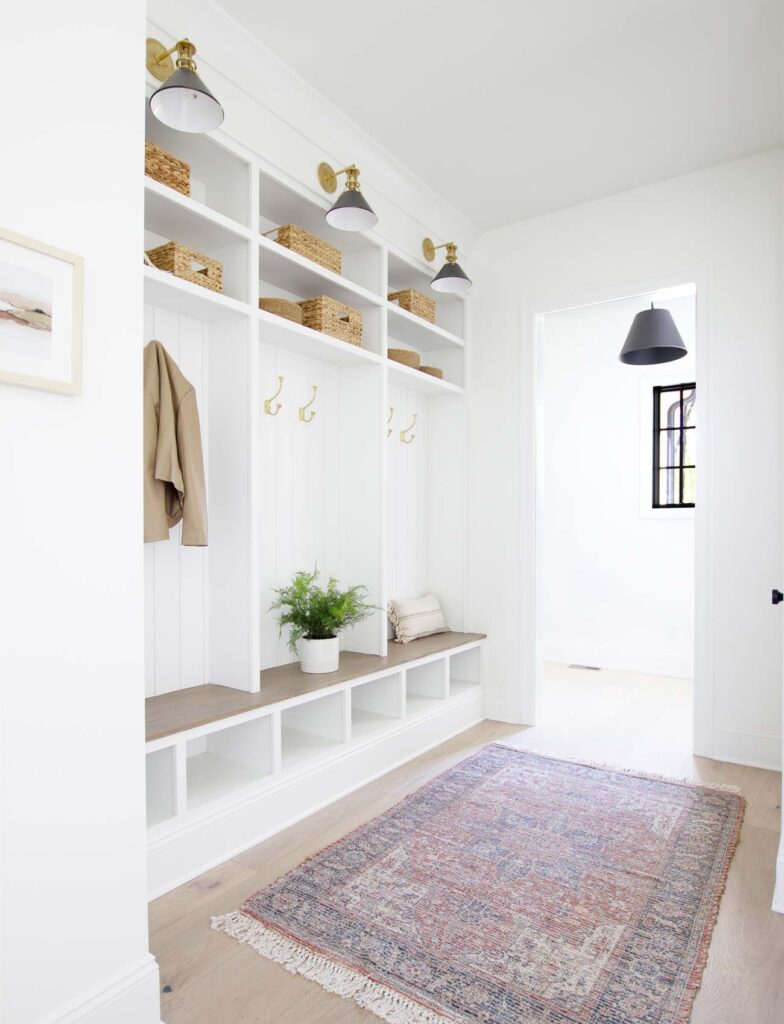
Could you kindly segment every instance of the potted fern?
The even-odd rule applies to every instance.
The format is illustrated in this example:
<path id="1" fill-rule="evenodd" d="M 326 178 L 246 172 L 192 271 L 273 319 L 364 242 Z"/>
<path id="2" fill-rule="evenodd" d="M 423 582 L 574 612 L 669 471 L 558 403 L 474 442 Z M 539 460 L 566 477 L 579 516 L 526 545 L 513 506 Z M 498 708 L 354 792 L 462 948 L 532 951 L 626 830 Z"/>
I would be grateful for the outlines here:
<path id="1" fill-rule="evenodd" d="M 316 568 L 313 572 L 298 571 L 287 586 L 273 590 L 277 597 L 269 610 L 280 611 L 279 622 L 281 635 L 285 627 L 289 627 L 289 647 L 294 654 L 299 656 L 301 671 L 308 673 L 327 673 L 337 671 L 339 666 L 339 633 L 369 617 L 376 608 L 367 601 L 367 588 L 360 586 L 341 589 L 337 580 L 330 576 L 325 589 L 317 585 L 319 574 Z"/>

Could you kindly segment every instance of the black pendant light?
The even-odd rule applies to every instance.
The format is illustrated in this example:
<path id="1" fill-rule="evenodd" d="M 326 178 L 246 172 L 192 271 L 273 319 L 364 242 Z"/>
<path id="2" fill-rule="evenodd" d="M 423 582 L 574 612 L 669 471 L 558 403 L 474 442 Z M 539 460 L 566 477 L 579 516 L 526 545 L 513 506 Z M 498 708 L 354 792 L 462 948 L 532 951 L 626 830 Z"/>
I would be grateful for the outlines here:
<path id="1" fill-rule="evenodd" d="M 220 126 L 224 118 L 222 106 L 207 87 L 197 73 L 193 57 L 197 48 L 187 39 L 181 40 L 168 52 L 159 41 L 147 39 L 147 66 L 151 73 L 163 83 L 150 97 L 150 107 L 154 116 L 165 125 L 183 132 L 198 133 L 209 131 Z M 177 51 L 176 71 L 171 58 L 171 52 Z"/>
<path id="2" fill-rule="evenodd" d="M 651 365 L 674 361 L 687 355 L 687 350 L 684 342 L 669 311 L 663 308 L 655 308 L 651 302 L 651 308 L 637 313 L 625 341 L 619 357 L 623 363 L 633 365 Z"/>

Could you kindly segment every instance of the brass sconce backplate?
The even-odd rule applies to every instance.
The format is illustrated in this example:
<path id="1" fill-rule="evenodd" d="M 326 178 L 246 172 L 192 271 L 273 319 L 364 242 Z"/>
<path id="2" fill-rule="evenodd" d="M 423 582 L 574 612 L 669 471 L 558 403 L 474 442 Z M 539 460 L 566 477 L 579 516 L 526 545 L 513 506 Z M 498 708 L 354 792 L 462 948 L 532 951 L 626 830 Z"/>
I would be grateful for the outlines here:
<path id="1" fill-rule="evenodd" d="M 321 162 L 318 167 L 318 179 L 321 186 L 327 193 L 334 193 L 337 188 L 337 177 L 333 168 L 327 162 Z"/>
<path id="2" fill-rule="evenodd" d="M 435 258 L 436 247 L 430 238 L 424 238 L 422 244 L 422 249 L 424 257 L 428 262 L 432 262 Z"/>
<path id="3" fill-rule="evenodd" d="M 168 48 L 159 41 L 149 36 L 146 41 L 146 65 L 151 74 L 159 81 L 164 82 L 174 73 L 174 62 L 171 55 L 166 56 Z"/>

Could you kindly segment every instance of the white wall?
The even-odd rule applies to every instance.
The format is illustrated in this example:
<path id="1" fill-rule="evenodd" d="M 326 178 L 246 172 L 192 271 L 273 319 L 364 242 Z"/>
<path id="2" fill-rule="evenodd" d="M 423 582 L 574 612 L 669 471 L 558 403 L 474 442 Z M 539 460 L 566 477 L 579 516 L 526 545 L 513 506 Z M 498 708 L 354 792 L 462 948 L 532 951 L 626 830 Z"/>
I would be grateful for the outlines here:
<path id="1" fill-rule="evenodd" d="M 640 296 L 548 313 L 539 322 L 541 458 L 541 561 L 537 568 L 541 584 L 541 639 L 543 659 L 691 678 L 693 670 L 694 624 L 694 515 L 690 510 L 652 510 L 652 387 L 695 380 L 695 296 L 656 300 L 672 313 L 690 355 L 664 367 L 638 367 L 621 364 L 617 354 L 635 315 L 656 296 Z"/>
<path id="2" fill-rule="evenodd" d="M 695 555 L 707 578 L 706 596 L 696 609 L 699 643 L 695 656 L 704 691 L 697 694 L 707 712 L 697 743 L 701 754 L 776 767 L 781 759 L 782 610 L 770 605 L 770 591 L 782 574 L 781 497 L 781 220 L 782 152 L 775 151 L 582 205 L 485 234 L 474 250 L 473 340 L 476 352 L 470 393 L 471 483 L 471 624 L 490 633 L 486 654 L 492 716 L 530 722 L 534 713 L 534 507 L 533 310 L 543 304 L 557 310 L 559 295 L 613 288 L 609 295 L 631 294 L 684 279 L 682 271 L 699 264 L 705 280 L 697 312 L 705 332 L 709 371 L 702 390 L 715 414 L 702 426 L 708 455 L 699 478 L 704 499 L 697 511 L 698 539 L 702 514 L 704 548 Z"/>
<path id="3" fill-rule="evenodd" d="M 0 737 L 2 752 L 2 963 L 0 1018 L 9 1024 L 88 1021 L 92 1024 L 150 1024 L 158 1019 L 158 969 L 147 951 L 144 838 L 142 517 L 140 466 L 141 438 L 141 180 L 144 13 L 142 3 L 108 4 L 99 0 L 5 5 L 0 56 L 4 83 L 3 144 L 0 148 L 0 225 L 85 257 L 84 390 L 80 397 L 62 397 L 0 385 L 0 533 L 2 537 Z"/>

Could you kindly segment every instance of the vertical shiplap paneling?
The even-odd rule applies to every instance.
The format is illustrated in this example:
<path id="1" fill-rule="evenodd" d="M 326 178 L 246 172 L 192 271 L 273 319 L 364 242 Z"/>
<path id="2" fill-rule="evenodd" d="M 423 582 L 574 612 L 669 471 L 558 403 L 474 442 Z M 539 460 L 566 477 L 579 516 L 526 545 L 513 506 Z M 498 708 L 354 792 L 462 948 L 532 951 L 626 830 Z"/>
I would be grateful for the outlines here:
<path id="1" fill-rule="evenodd" d="M 159 694 L 209 681 L 206 653 L 205 619 L 208 549 L 180 547 L 180 525 L 171 530 L 169 540 L 145 544 L 145 643 L 146 689 L 148 695 Z M 207 409 L 206 396 L 207 366 L 207 327 L 200 322 L 179 316 L 167 310 L 146 306 L 144 345 L 154 338 L 164 345 L 196 390 L 206 462 Z"/>
<path id="2" fill-rule="evenodd" d="M 156 694 L 156 680 L 155 647 L 156 638 L 155 625 L 155 543 L 144 544 L 145 617 L 144 633 L 145 639 L 145 696 L 151 696 Z M 154 337 L 153 323 L 154 325 L 153 309 L 149 304 L 144 306 L 144 345 Z"/>
<path id="3" fill-rule="evenodd" d="M 324 578 L 339 571 L 339 458 L 338 425 L 340 393 L 338 368 L 262 342 L 260 364 L 262 400 L 275 392 L 278 374 L 285 378 L 279 400 L 283 407 L 277 416 L 261 414 L 259 451 L 261 461 L 260 566 L 261 608 L 260 635 L 262 669 L 294 660 L 286 644 L 286 637 L 279 637 L 276 617 L 268 609 L 273 598 L 272 589 L 287 584 L 295 571 L 318 566 Z M 317 413 L 309 423 L 298 420 L 298 409 L 311 398 L 313 384 L 319 386 L 316 401 L 308 411 Z"/>
<path id="4" fill-rule="evenodd" d="M 197 547 L 179 547 L 180 688 L 207 683 L 206 609 L 205 605 L 207 560 L 205 549 Z M 207 390 L 207 334 L 210 326 L 196 320 L 180 317 L 180 348 L 178 364 L 183 374 L 195 386 L 202 434 L 202 446 L 206 478 L 209 483 L 208 445 L 206 431 L 208 409 Z"/>
<path id="5" fill-rule="evenodd" d="M 427 570 L 428 434 L 428 398 L 416 392 L 398 387 L 390 387 L 389 400 L 395 411 L 392 423 L 393 432 L 388 439 L 387 536 L 387 560 L 388 598 L 407 598 L 420 596 L 428 590 Z M 418 419 L 413 430 L 414 439 L 409 445 L 400 441 L 400 432 L 411 423 L 415 413 Z"/>

